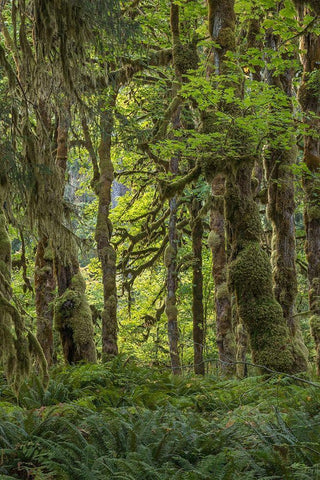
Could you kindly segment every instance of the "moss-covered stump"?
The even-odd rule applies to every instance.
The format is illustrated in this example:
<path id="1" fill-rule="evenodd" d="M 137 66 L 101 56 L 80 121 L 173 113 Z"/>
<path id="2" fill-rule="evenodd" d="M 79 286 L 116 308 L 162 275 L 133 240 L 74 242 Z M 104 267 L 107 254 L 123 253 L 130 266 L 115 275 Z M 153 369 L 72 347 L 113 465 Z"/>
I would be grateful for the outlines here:
<path id="1" fill-rule="evenodd" d="M 82 360 L 92 362 L 96 362 L 96 351 L 93 339 L 93 327 L 91 310 L 85 295 L 86 285 L 82 274 L 79 272 L 72 277 L 70 285 L 60 297 L 55 301 L 54 314 L 55 328 L 59 331 L 63 347 L 64 356 L 66 363 L 75 363 Z"/>

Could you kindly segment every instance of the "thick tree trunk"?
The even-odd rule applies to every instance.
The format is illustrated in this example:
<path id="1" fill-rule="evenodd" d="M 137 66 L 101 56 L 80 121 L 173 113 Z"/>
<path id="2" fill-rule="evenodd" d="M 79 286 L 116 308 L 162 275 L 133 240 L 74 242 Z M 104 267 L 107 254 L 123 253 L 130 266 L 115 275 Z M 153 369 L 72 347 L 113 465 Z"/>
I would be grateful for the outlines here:
<path id="1" fill-rule="evenodd" d="M 95 187 L 96 193 L 98 197 L 98 214 L 95 234 L 95 238 L 97 245 L 99 259 L 101 263 L 103 279 L 104 309 L 102 315 L 102 349 L 103 357 L 106 358 L 118 354 L 117 337 L 118 326 L 117 323 L 117 302 L 116 279 L 116 252 L 111 244 L 112 224 L 109 215 L 111 204 L 111 192 L 114 173 L 111 157 L 111 137 L 113 129 L 113 110 L 116 99 L 115 93 L 108 106 L 109 110 L 101 113 L 101 139 L 99 149 L 99 169 L 100 173 L 99 180 Z"/>
<path id="2" fill-rule="evenodd" d="M 235 361 L 236 357 L 235 344 L 232 321 L 231 296 L 227 282 L 227 261 L 226 242 L 224 212 L 225 179 L 223 175 L 217 175 L 212 182 L 211 186 L 213 197 L 213 204 L 210 214 L 210 232 L 208 242 L 212 252 L 212 258 L 213 262 L 212 267 L 215 289 L 215 303 L 217 344 L 220 363 L 220 369 L 223 374 L 229 375 L 235 373 Z"/>
<path id="3" fill-rule="evenodd" d="M 284 318 L 288 326 L 292 339 L 296 346 L 295 351 L 298 355 L 295 362 L 296 364 L 300 361 L 300 370 L 306 370 L 308 353 L 303 341 L 300 327 L 294 315 L 295 311 L 295 300 L 297 292 L 297 282 L 295 262 L 296 257 L 295 242 L 295 233 L 294 210 L 295 208 L 293 175 L 291 167 L 295 163 L 296 155 L 296 148 L 293 147 L 289 150 L 272 149 L 269 153 L 265 160 L 267 180 L 268 180 L 268 199 L 267 214 L 272 224 L 272 252 L 271 261 L 273 269 L 274 294 L 276 299 L 282 308 Z"/>
<path id="4" fill-rule="evenodd" d="M 306 32 L 301 38 L 301 58 L 303 66 L 303 77 L 299 92 L 299 99 L 304 115 L 304 121 L 310 128 L 304 140 L 304 161 L 309 171 L 304 175 L 303 184 L 305 195 L 305 208 L 304 217 L 306 232 L 306 242 L 305 246 L 308 264 L 309 294 L 309 301 L 312 317 L 310 321 L 312 334 L 316 345 L 317 355 L 317 371 L 320 376 L 320 205 L 320 140 L 314 132 L 319 132 L 320 122 L 319 118 L 320 112 L 319 82 L 320 74 L 320 37 L 313 33 Z M 304 15 L 310 12 L 302 6 L 305 2 L 296 2 L 301 5 L 298 9 L 299 16 L 302 20 Z M 311 4 L 319 14 L 320 8 L 318 2 L 314 0 Z"/>
<path id="5" fill-rule="evenodd" d="M 64 233 L 62 228 L 60 241 L 60 245 L 55 247 L 55 253 L 54 264 L 59 296 L 56 300 L 54 315 L 56 329 L 59 331 L 65 360 L 68 363 L 75 363 L 82 360 L 92 362 L 96 362 L 96 351 L 94 341 L 94 335 L 91 311 L 85 294 L 86 286 L 85 281 L 80 271 L 78 259 L 76 242 L 69 232 Z M 68 134 L 68 127 L 66 119 L 62 116 L 60 116 L 57 134 L 57 148 L 56 163 L 58 176 L 56 186 L 62 203 L 63 197 L 68 150 L 67 144 Z"/>
<path id="6" fill-rule="evenodd" d="M 260 237 L 262 232 L 259 211 L 251 192 L 251 176 L 254 162 L 249 160 L 238 165 L 237 169 L 228 175 L 226 187 L 225 204 L 227 220 L 233 232 L 232 247 L 232 260 L 229 274 L 230 282 L 235 291 L 239 314 L 249 335 L 252 356 L 255 363 L 278 371 L 292 372 L 301 371 L 300 356 L 290 335 L 289 329 L 283 315 L 281 307 L 274 297 L 273 291 L 271 265 L 267 253 L 262 250 L 260 244 Z"/>
<path id="7" fill-rule="evenodd" d="M 223 168 L 226 173 L 225 212 L 230 241 L 232 246 L 231 259 L 229 270 L 229 285 L 235 292 L 239 316 L 248 332 L 253 359 L 256 364 L 277 370 L 291 372 L 299 370 L 300 366 L 295 363 L 296 350 L 291 341 L 288 327 L 284 319 L 281 307 L 274 298 L 272 286 L 272 275 L 270 262 L 267 255 L 260 246 L 261 225 L 259 211 L 253 198 L 251 180 L 254 163 L 253 159 L 225 158 L 225 164 L 219 168 Z M 209 0 L 209 29 L 213 40 L 221 47 L 215 51 L 215 66 L 218 73 L 228 73 L 228 64 L 225 60 L 225 55 L 228 50 L 233 50 L 235 42 L 235 23 L 234 0 Z M 232 115 L 236 113 L 237 109 L 236 105 L 221 105 L 221 108 L 232 109 Z M 206 171 L 209 179 L 211 165 L 207 164 Z M 239 83 L 239 98 L 241 95 L 241 87 Z M 212 167 L 217 169 L 218 165 L 213 163 Z"/>
<path id="8" fill-rule="evenodd" d="M 294 177 L 292 168 L 297 159 L 296 138 L 290 137 L 291 148 L 271 147 L 265 156 L 265 166 L 268 189 L 267 215 L 272 224 L 271 261 L 273 271 L 274 293 L 276 299 L 282 308 L 283 314 L 295 346 L 295 352 L 299 355 L 295 360 L 296 365 L 300 361 L 300 371 L 307 369 L 308 350 L 304 344 L 298 319 L 294 316 L 295 310 L 295 301 L 297 293 L 296 255 L 295 234 L 295 221 L 294 217 L 295 207 L 295 200 Z M 269 70 L 267 79 L 269 84 L 279 88 L 288 98 L 288 110 L 292 113 L 291 97 L 292 93 L 292 73 L 289 69 L 284 75 L 277 76 Z M 267 46 L 271 49 L 277 49 L 278 37 L 270 32 L 267 37 Z"/>
<path id="9" fill-rule="evenodd" d="M 203 285 L 202 262 L 202 248 L 203 226 L 202 218 L 198 216 L 201 208 L 201 202 L 195 197 L 192 202 L 191 209 L 192 244 L 193 258 L 193 263 L 192 270 L 193 274 L 192 283 L 192 302 L 193 324 L 193 337 L 194 359 L 194 370 L 195 374 L 205 375 L 205 365 L 203 360 L 204 342 L 204 319 L 203 296 Z"/>
<path id="10" fill-rule="evenodd" d="M 49 367 L 53 362 L 54 347 L 53 336 L 53 307 L 55 296 L 55 285 L 53 258 L 53 249 L 50 247 L 46 238 L 42 238 L 38 243 L 35 261 L 35 301 L 37 317 L 37 338 L 42 348 Z"/>

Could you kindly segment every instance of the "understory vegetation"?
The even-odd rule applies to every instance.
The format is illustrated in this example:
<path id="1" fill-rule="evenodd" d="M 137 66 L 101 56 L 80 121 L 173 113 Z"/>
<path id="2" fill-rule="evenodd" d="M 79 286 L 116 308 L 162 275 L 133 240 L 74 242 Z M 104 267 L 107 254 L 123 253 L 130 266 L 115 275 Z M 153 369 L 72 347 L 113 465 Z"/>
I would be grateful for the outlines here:
<path id="1" fill-rule="evenodd" d="M 1 450 L 0 479 L 97 480 L 101 479 L 141 480 L 214 480 L 240 479 L 307 480 L 320 478 L 320 384 L 281 375 L 255 376 L 253 370 L 251 376 L 243 380 L 222 380 L 213 374 L 201 378 L 189 375 L 179 377 L 147 367 L 139 366 L 131 359 L 120 356 L 107 365 L 81 365 L 73 367 L 58 367 L 54 369 L 47 391 L 36 376 L 23 385 L 16 400 L 3 380 L 0 389 L 0 446 Z"/>

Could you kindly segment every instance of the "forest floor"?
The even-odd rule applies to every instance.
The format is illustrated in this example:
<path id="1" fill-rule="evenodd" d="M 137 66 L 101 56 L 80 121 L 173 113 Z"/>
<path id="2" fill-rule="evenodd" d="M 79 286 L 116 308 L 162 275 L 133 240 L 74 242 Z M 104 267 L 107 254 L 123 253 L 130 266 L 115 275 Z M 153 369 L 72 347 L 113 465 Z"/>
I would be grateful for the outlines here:
<path id="1" fill-rule="evenodd" d="M 124 361 L 121 357 L 106 365 L 86 365 L 54 368 L 48 389 L 44 390 L 36 377 L 22 386 L 17 400 L 3 380 L 0 387 L 0 479 L 63 480 L 176 480 L 291 479 L 303 480 L 320 479 L 320 386 L 300 382 L 289 377 L 276 375 L 262 376 L 251 376 L 243 380 L 223 380 L 213 375 L 199 378 L 193 376 L 175 377 L 154 368 L 139 367 L 132 361 Z"/>

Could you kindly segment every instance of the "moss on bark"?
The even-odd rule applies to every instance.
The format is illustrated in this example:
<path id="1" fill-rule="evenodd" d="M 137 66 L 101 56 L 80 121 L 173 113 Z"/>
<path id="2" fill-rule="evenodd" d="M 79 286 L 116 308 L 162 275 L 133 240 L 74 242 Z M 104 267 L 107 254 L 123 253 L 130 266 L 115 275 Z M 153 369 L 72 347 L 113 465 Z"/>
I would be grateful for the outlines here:
<path id="1" fill-rule="evenodd" d="M 86 283 L 80 271 L 72 277 L 70 285 L 56 300 L 54 310 L 55 327 L 59 332 L 63 340 L 65 334 L 72 340 L 72 346 L 68 342 L 62 341 L 63 345 L 65 360 L 69 363 L 73 363 L 82 360 L 96 362 L 96 352 L 93 340 L 93 327 L 91 310 L 85 295 Z"/>

